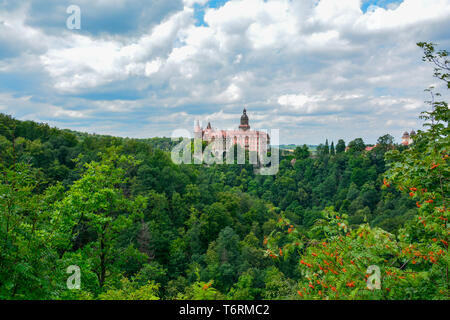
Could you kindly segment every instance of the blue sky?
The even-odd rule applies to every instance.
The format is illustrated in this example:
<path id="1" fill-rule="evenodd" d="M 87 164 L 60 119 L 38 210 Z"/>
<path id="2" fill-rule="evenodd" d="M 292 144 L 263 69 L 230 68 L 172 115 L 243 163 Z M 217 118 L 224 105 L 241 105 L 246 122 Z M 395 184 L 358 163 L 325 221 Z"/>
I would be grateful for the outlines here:
<path id="1" fill-rule="evenodd" d="M 363 12 L 367 12 L 368 9 L 372 6 L 385 8 L 385 9 L 389 8 L 393 8 L 403 2 L 402 0 L 367 0 L 362 2 L 361 8 Z"/>
<path id="2" fill-rule="evenodd" d="M 414 44 L 419 41 L 433 41 L 450 49 L 450 0 L 338 0 L 211 0 L 113 0 L 55 0 L 25 1 L 0 0 L 0 111 L 22 119 L 41 121 L 54 126 L 95 133 L 134 137 L 169 136 L 177 128 L 192 129 L 193 121 L 211 122 L 214 127 L 225 129 L 237 127 L 243 107 L 247 107 L 251 127 L 262 129 L 280 128 L 280 143 L 315 144 L 342 138 L 348 141 L 361 136 L 367 143 L 374 143 L 379 136 L 390 132 L 398 142 L 403 131 L 420 128 L 419 114 L 425 107 L 423 102 L 427 97 L 423 90 L 436 82 L 432 77 L 432 68 L 421 61 L 421 50 Z M 65 10 L 71 3 L 81 6 L 82 30 L 68 30 L 65 26 L 68 15 Z"/>

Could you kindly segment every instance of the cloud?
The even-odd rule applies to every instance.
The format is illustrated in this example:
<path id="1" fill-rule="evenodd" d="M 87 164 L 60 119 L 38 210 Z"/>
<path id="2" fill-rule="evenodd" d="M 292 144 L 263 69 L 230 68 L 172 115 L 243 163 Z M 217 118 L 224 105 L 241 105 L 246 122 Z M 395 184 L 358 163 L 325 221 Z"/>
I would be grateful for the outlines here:
<path id="1" fill-rule="evenodd" d="M 111 134 L 130 136 L 170 135 L 170 131 L 183 125 L 190 127 L 195 118 L 212 120 L 215 127 L 237 127 L 243 105 L 247 106 L 252 127 L 279 127 L 282 143 L 319 143 L 326 139 L 349 139 L 358 135 L 371 142 L 384 133 L 398 134 L 412 126 L 419 128 L 418 114 L 424 107 L 424 89 L 433 82 L 432 67 L 421 61 L 421 50 L 414 44 L 419 41 L 436 41 L 446 48 L 450 45 L 450 0 L 406 0 L 402 1 L 318 0 L 295 1 L 281 0 L 232 0 L 215 5 L 205 0 L 161 1 L 78 1 L 82 11 L 82 31 L 65 30 L 66 2 L 44 0 L 27 5 L 6 3 L 0 11 L 0 87 L 2 111 L 33 119 L 49 119 L 66 127 L 89 129 L 101 128 Z M 202 26 L 195 18 L 200 9 L 204 13 Z M 23 106 L 17 110 L 15 99 Z"/>
<path id="2" fill-rule="evenodd" d="M 30 96 L 23 96 L 19 98 L 6 94 L 0 94 L 0 109 L 5 110 L 9 110 L 10 106 L 14 104 L 15 112 L 18 116 L 28 118 L 35 119 L 39 121 L 44 121 L 44 119 L 61 120 L 87 118 L 92 111 L 87 110 L 83 111 L 79 110 L 72 110 L 46 103 L 36 101 Z"/>
<path id="3" fill-rule="evenodd" d="M 39 1 L 32 1 L 27 4 L 28 12 L 26 19 L 26 23 L 32 27 L 37 28 L 51 34 L 62 34 L 68 15 L 65 10 L 71 5 L 75 4 L 79 6 L 81 10 L 82 22 L 82 28 L 81 33 L 96 36 L 106 35 L 123 36 L 135 36 L 162 22 L 167 16 L 183 9 L 183 0 L 154 0 L 150 1 L 138 0 L 99 0 L 95 1 L 85 0 L 41 0 Z"/>
<path id="4" fill-rule="evenodd" d="M 407 0 L 392 9 L 385 9 L 380 7 L 376 7 L 361 18 L 356 22 L 356 26 L 360 26 L 372 30 L 402 28 L 421 23 L 425 21 L 431 21 L 437 19 L 446 17 L 446 13 L 450 12 L 450 3 L 446 0 L 421 1 L 417 0 Z M 436 9 L 443 10 L 440 12 L 436 12 Z"/>

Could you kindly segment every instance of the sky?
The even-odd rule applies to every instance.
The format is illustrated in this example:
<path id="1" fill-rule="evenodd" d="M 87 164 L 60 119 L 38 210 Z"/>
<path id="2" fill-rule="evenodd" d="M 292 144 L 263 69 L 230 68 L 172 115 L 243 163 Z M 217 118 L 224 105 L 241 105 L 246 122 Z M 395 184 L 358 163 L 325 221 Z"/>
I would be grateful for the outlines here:
<path id="1" fill-rule="evenodd" d="M 347 142 L 359 137 L 369 144 L 375 143 L 378 137 L 390 133 L 398 143 L 404 131 L 421 129 L 420 112 L 429 107 L 423 101 L 430 99 L 424 90 L 433 84 L 448 100 L 448 93 L 433 76 L 433 66 L 422 61 L 422 50 L 415 45 L 420 41 L 433 41 L 442 49 L 450 50 L 450 0 L 175 0 L 48 0 L 32 1 L 0 0 L 0 112 L 12 115 L 17 119 L 44 122 L 57 127 L 92 133 L 141 138 L 171 136 L 175 129 L 192 130 L 196 119 L 220 129 L 237 128 L 243 107 L 247 109 L 252 129 L 280 129 L 280 144 L 316 144 L 343 139 Z M 66 27 L 67 9 L 71 5 L 78 5 L 81 11 L 81 30 L 71 30 Z"/>

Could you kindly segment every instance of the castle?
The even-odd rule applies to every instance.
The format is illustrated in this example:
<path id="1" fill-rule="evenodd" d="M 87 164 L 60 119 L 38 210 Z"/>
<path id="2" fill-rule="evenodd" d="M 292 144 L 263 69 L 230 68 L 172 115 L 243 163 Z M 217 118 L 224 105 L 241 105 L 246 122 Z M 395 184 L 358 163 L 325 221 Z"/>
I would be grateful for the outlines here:
<path id="1" fill-rule="evenodd" d="M 209 143 L 213 143 L 213 152 L 216 157 L 221 155 L 232 146 L 237 145 L 250 152 L 254 152 L 261 157 L 261 155 L 265 154 L 267 150 L 267 145 L 270 144 L 270 138 L 268 134 L 264 132 L 254 130 L 250 130 L 249 120 L 246 109 L 244 108 L 243 113 L 240 120 L 240 124 L 237 130 L 220 130 L 212 128 L 209 122 L 205 130 L 201 128 L 198 121 L 197 122 L 194 129 L 194 137 L 199 138 Z"/>
<path id="2" fill-rule="evenodd" d="M 416 134 L 416 133 L 413 129 L 409 134 L 406 130 L 404 133 L 402 137 L 402 145 L 408 146 L 409 145 L 413 143 L 413 138 Z"/>

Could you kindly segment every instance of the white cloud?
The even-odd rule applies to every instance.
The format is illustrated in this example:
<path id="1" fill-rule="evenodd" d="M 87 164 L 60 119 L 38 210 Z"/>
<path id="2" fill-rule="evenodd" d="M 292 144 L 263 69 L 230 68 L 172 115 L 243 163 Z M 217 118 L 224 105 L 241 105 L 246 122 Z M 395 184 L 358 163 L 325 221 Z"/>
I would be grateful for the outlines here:
<path id="1" fill-rule="evenodd" d="M 172 16 L 168 20 L 157 26 L 148 34 L 144 35 L 136 41 L 125 44 L 118 40 L 105 39 L 97 39 L 83 35 L 72 34 L 68 35 L 71 41 L 60 43 L 40 56 L 41 63 L 55 81 L 54 85 L 56 89 L 75 92 L 81 89 L 91 88 L 114 81 L 123 80 L 131 76 L 150 75 L 158 71 L 163 63 L 162 58 L 170 52 L 179 30 L 189 22 L 192 9 L 187 9 Z"/>
<path id="2" fill-rule="evenodd" d="M 98 92 L 139 91 L 141 96 L 138 100 L 126 102 L 122 99 L 93 101 L 80 97 L 77 103 L 88 103 L 89 110 L 75 110 L 75 103 L 48 111 L 49 116 L 87 119 L 97 112 L 110 112 L 114 114 L 153 113 L 155 108 L 164 115 L 165 109 L 178 109 L 171 113 L 170 126 L 191 118 L 194 109 L 199 108 L 205 117 L 209 114 L 217 115 L 218 124 L 231 125 L 238 122 L 242 104 L 248 105 L 249 112 L 257 125 L 276 125 L 284 128 L 288 140 L 309 137 L 311 143 L 320 142 L 325 135 L 351 136 L 356 128 L 368 139 L 372 140 L 392 129 L 390 117 L 405 118 L 408 124 L 418 124 L 417 115 L 423 106 L 423 90 L 431 81 L 432 68 L 421 62 L 421 52 L 415 45 L 416 41 L 436 40 L 447 46 L 450 42 L 450 0 L 405 0 L 399 5 L 384 8 L 376 7 L 363 14 L 360 0 L 313 0 L 299 1 L 277 0 L 232 0 L 218 8 L 207 8 L 204 16 L 205 26 L 195 26 L 194 3 L 204 5 L 207 1 L 183 0 L 184 7 L 137 36 L 97 35 L 65 31 L 62 35 L 50 35 L 26 24 L 26 6 L 14 12 L 0 13 L 0 20 L 4 21 L 6 27 L 0 27 L 0 42 L 10 38 L 9 45 L 21 48 L 19 57 L 0 60 L 0 71 L 13 72 L 21 68 L 45 71 L 49 75 L 54 95 L 69 93 L 74 96 Z M 117 0 L 114 5 L 123 6 L 125 2 Z M 152 116 L 155 128 L 159 119 Z M 52 100 L 48 105 L 57 105 Z M 37 103 L 36 108 L 45 108 Z"/>
<path id="3" fill-rule="evenodd" d="M 309 96 L 301 94 L 297 95 L 292 94 L 290 95 L 283 95 L 278 98 L 278 103 L 282 106 L 292 107 L 294 110 L 299 111 L 305 113 L 311 113 L 319 111 L 319 107 L 317 102 L 324 101 L 324 98 L 316 96 L 309 97 Z"/>
<path id="4" fill-rule="evenodd" d="M 145 75 L 148 76 L 149 76 L 159 71 L 162 65 L 162 61 L 161 59 L 157 59 L 150 62 L 147 62 L 145 68 Z"/>
<path id="5" fill-rule="evenodd" d="M 370 30 L 376 30 L 397 28 L 419 23 L 425 21 L 447 17 L 450 10 L 450 3 L 446 0 L 431 0 L 427 1 L 419 0 L 405 0 L 399 5 L 390 9 L 386 9 L 378 7 L 358 19 L 355 25 Z"/>
<path id="6" fill-rule="evenodd" d="M 14 107 L 14 116 L 20 117 L 22 119 L 33 119 L 37 120 L 44 119 L 53 119 L 68 120 L 73 119 L 88 118 L 93 110 L 87 110 L 83 111 L 77 110 L 72 110 L 48 103 L 33 101 L 31 96 L 15 97 L 9 94 L 0 93 L 0 109 L 8 109 L 12 104 Z"/>
<path id="7" fill-rule="evenodd" d="M 362 1 L 358 0 L 342 0 L 338 1 L 332 0 L 321 0 L 318 4 L 314 10 L 314 14 L 310 19 L 311 22 L 319 22 L 325 25 L 330 25 L 339 26 L 352 24 L 352 23 L 363 14 L 360 7 Z"/>

